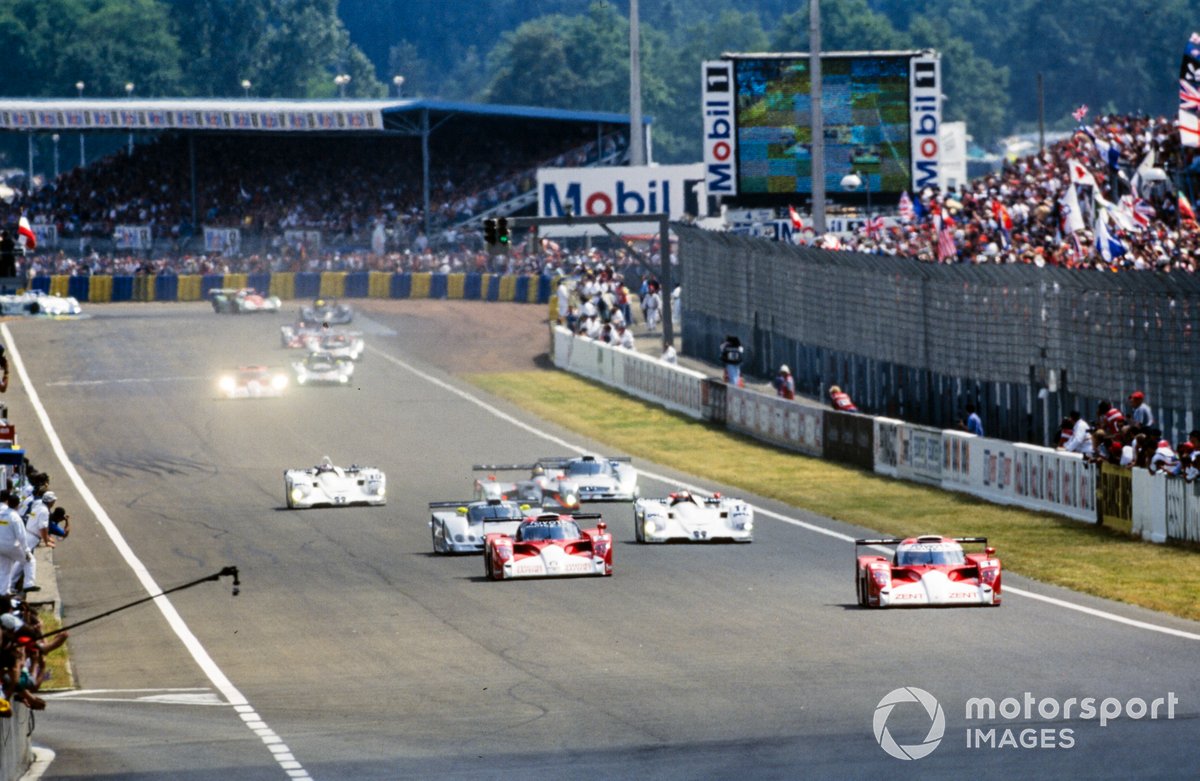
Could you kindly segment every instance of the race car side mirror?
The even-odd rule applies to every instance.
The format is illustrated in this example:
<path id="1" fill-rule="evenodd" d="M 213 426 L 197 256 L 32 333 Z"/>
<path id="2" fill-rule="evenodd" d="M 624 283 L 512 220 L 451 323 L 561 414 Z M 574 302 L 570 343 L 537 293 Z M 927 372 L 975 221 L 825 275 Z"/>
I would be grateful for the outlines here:
<path id="1" fill-rule="evenodd" d="M 607 524 L 602 520 L 597 523 L 597 528 L 600 533 L 604 533 L 607 529 Z"/>
<path id="2" fill-rule="evenodd" d="M 985 555 L 990 558 L 995 556 L 996 550 L 994 547 L 985 547 Z"/>

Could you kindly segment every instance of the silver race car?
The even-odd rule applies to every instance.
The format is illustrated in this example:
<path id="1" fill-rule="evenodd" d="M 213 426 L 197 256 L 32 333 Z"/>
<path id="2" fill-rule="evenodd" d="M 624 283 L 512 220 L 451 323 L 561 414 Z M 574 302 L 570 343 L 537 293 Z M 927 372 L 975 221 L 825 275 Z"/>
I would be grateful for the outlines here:
<path id="1" fill-rule="evenodd" d="M 631 465 L 629 457 L 603 457 L 591 455 L 574 457 L 554 457 L 538 459 L 548 474 L 556 473 L 559 480 L 567 481 L 577 487 L 579 501 L 634 501 L 639 495 L 637 470 Z"/>
<path id="2" fill-rule="evenodd" d="M 573 511 L 581 508 L 578 491 L 574 483 L 548 471 L 541 463 L 525 464 L 481 464 L 472 466 L 474 471 L 485 471 L 489 473 L 485 478 L 476 478 L 474 491 L 476 500 L 495 499 L 512 500 L 543 508 L 547 511 Z M 530 478 L 512 481 L 498 480 L 494 472 L 530 470 Z"/>
<path id="3" fill-rule="evenodd" d="M 340 358 L 356 361 L 361 359 L 365 347 L 365 343 L 361 332 L 355 331 L 327 330 L 310 340 L 310 349 Z"/>
<path id="4" fill-rule="evenodd" d="M 329 384 L 334 385 L 348 385 L 354 372 L 354 364 L 351 360 L 336 357 L 327 353 L 315 352 L 309 354 L 304 360 L 293 363 L 292 367 L 299 385 Z"/>
<path id="5" fill-rule="evenodd" d="M 714 494 L 710 496 L 701 496 L 682 489 L 660 499 L 637 499 L 634 504 L 635 538 L 640 543 L 661 543 L 671 541 L 716 541 L 753 542 L 753 508 L 742 500 Z"/>
<path id="6" fill-rule="evenodd" d="M 433 502 L 428 505 L 432 511 L 430 523 L 433 551 L 439 554 L 462 553 L 480 553 L 484 550 L 485 535 L 493 532 L 512 535 L 525 517 L 539 514 L 542 510 L 512 501 L 497 499 L 478 501 L 448 502 Z"/>
<path id="7" fill-rule="evenodd" d="M 339 507 L 360 504 L 381 506 L 386 504 L 386 479 L 384 473 L 377 468 L 352 465 L 346 468 L 335 466 L 326 455 L 317 466 L 305 469 L 290 469 L 284 471 L 286 503 L 289 508 L 295 509 L 322 506 Z"/>

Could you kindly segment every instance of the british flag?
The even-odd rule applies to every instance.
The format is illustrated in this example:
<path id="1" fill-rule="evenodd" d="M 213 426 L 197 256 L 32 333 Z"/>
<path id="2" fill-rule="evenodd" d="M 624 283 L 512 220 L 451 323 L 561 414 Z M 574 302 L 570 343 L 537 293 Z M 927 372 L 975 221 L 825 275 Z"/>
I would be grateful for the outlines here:
<path id="1" fill-rule="evenodd" d="M 1082 122 L 1089 110 L 1087 104 L 1082 104 L 1072 114 L 1076 122 Z"/>
<path id="2" fill-rule="evenodd" d="M 868 236 L 873 236 L 882 232 L 885 226 L 883 216 L 876 216 L 874 217 L 869 217 L 865 222 L 864 227 L 865 231 Z"/>
<path id="3" fill-rule="evenodd" d="M 1194 113 L 1200 113 L 1200 90 L 1197 86 L 1185 79 L 1180 79 L 1180 110 L 1187 111 Z"/>

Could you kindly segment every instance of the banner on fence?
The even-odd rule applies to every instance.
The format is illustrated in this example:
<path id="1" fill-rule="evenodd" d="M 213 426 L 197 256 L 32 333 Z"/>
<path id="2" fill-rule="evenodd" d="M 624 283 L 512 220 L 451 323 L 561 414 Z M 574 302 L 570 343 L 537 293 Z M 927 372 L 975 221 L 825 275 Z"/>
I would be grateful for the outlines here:
<path id="1" fill-rule="evenodd" d="M 235 228 L 216 228 L 204 227 L 204 241 L 205 251 L 211 253 L 220 253 L 224 255 L 236 255 L 240 250 L 240 230 Z"/>
<path id="2" fill-rule="evenodd" d="M 322 244 L 322 235 L 320 231 L 316 230 L 284 230 L 284 240 L 285 244 L 294 249 L 298 250 L 303 249 L 308 252 L 320 251 Z"/>
<path id="3" fill-rule="evenodd" d="M 132 250 L 150 250 L 153 244 L 151 225 L 117 225 L 114 230 L 113 238 L 117 249 Z"/>
<path id="4" fill-rule="evenodd" d="M 31 227 L 36 237 L 37 247 L 48 248 L 57 248 L 59 244 L 59 239 L 57 225 L 50 223 L 33 223 Z"/>

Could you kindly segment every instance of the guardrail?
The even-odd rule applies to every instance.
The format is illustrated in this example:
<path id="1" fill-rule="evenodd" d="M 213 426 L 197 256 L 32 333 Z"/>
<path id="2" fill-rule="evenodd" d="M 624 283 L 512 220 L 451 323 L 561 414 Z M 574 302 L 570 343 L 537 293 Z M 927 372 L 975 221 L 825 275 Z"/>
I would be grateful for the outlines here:
<path id="1" fill-rule="evenodd" d="M 229 274 L 182 275 L 167 274 L 153 275 L 37 276 L 32 279 L 30 287 L 53 295 L 72 296 L 81 302 L 100 303 L 130 301 L 204 301 L 211 290 L 219 288 L 253 288 L 285 299 L 324 298 L 421 298 L 474 300 L 547 304 L 552 296 L 552 278 L 548 275 L 513 275 L 482 273 L 381 272 L 373 271 L 349 272 L 327 271 L 321 272 L 233 273 Z"/>
<path id="2" fill-rule="evenodd" d="M 566 328 L 553 327 L 554 365 L 686 414 L 724 424 L 726 428 L 790 450 L 853 465 L 883 475 L 964 493 L 995 503 L 1042 511 L 1090 523 L 1100 523 L 1158 543 L 1174 540 L 1200 542 L 1200 485 L 1140 470 L 1088 463 L 1078 454 L 865 415 L 839 412 L 805 400 L 786 400 L 751 389 L 735 387 L 696 371 L 573 335 Z"/>

